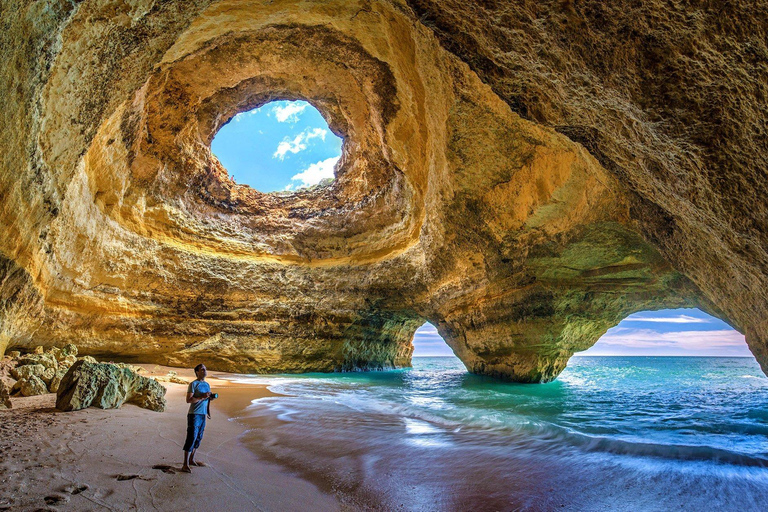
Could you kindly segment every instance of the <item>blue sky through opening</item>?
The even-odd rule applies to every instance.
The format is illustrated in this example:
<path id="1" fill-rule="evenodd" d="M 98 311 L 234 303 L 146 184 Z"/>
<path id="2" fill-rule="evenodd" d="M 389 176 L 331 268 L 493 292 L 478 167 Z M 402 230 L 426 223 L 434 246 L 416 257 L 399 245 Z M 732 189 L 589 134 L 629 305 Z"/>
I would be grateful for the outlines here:
<path id="1" fill-rule="evenodd" d="M 274 101 L 256 109 L 238 114 L 217 132 L 211 144 L 212 151 L 236 182 L 248 185 L 261 192 L 292 191 L 317 184 L 323 179 L 334 178 L 334 167 L 341 155 L 342 140 L 332 133 L 322 115 L 306 101 Z"/>
<path id="2" fill-rule="evenodd" d="M 669 309 L 665 310 L 640 312 L 629 316 L 609 331 L 591 348 L 575 355 L 594 356 L 736 356 L 753 357 L 746 344 L 744 336 L 724 322 L 697 309 Z M 432 324 L 426 323 L 417 330 L 413 340 L 415 357 L 442 356 L 452 356 L 453 352 L 446 344 Z"/>

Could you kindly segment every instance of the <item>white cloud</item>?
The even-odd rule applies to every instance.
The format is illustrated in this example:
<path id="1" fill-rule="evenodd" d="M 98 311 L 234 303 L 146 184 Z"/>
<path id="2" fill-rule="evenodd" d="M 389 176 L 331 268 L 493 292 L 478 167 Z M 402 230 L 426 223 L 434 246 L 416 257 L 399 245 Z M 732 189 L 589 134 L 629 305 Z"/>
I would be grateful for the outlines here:
<path id="1" fill-rule="evenodd" d="M 315 138 L 319 138 L 324 141 L 328 131 L 319 127 L 314 129 L 306 129 L 292 139 L 288 137 L 284 138 L 284 140 L 280 142 L 272 158 L 279 158 L 283 160 L 288 152 L 295 154 L 306 149 L 307 149 L 307 142 Z"/>
<path id="2" fill-rule="evenodd" d="M 687 315 L 680 315 L 673 317 L 636 317 L 631 315 L 624 320 L 627 321 L 640 322 L 663 323 L 688 324 L 691 323 L 710 323 L 710 321 L 706 319 L 692 317 Z"/>
<path id="3" fill-rule="evenodd" d="M 437 330 L 435 326 L 430 323 L 426 323 L 418 328 L 416 332 L 419 335 L 439 335 Z"/>
<path id="4" fill-rule="evenodd" d="M 660 333 L 651 329 L 635 329 L 618 327 L 610 330 L 587 352 L 581 354 L 586 355 L 735 355 L 751 355 L 747 346 L 743 335 L 736 331 L 728 329 L 705 331 L 685 331 Z"/>
<path id="5" fill-rule="evenodd" d="M 287 122 L 294 123 L 298 122 L 300 113 L 309 105 L 306 103 L 291 102 L 284 106 L 277 106 L 273 107 L 272 111 L 275 115 L 277 122 Z"/>
<path id="6" fill-rule="evenodd" d="M 340 157 L 333 157 L 312 164 L 302 172 L 295 175 L 290 179 L 293 181 L 302 181 L 301 187 L 306 187 L 318 184 L 322 180 L 328 178 L 334 179 L 334 168 Z"/>

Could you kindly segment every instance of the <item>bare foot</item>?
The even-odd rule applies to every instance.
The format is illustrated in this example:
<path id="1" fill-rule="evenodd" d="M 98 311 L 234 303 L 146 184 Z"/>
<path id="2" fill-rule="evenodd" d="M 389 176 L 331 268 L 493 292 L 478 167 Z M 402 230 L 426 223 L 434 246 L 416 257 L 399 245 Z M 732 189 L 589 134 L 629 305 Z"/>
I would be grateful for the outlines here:
<path id="1" fill-rule="evenodd" d="M 185 465 L 181 468 L 181 472 L 190 473 L 191 473 L 191 470 L 189 466 Z"/>
<path id="2" fill-rule="evenodd" d="M 189 464 L 190 466 L 205 467 L 208 465 L 203 462 L 197 461 L 190 461 Z"/>

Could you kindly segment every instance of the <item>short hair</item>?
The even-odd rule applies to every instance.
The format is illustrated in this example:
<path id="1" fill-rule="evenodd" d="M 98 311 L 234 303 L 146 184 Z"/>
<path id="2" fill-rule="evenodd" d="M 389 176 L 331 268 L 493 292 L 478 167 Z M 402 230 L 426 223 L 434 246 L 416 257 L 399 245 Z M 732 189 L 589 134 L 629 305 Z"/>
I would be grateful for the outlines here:
<path id="1" fill-rule="evenodd" d="M 195 373 L 199 371 L 204 365 L 201 363 L 194 367 L 194 371 Z"/>

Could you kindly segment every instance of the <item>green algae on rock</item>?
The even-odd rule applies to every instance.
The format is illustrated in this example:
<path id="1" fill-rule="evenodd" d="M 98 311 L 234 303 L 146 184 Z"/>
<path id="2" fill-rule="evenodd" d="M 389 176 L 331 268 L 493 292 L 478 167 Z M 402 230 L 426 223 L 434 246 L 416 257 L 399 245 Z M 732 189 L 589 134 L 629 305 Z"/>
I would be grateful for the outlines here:
<path id="1" fill-rule="evenodd" d="M 155 380 L 135 374 L 130 369 L 107 363 L 93 363 L 83 360 L 74 364 L 63 377 L 57 391 L 56 408 L 65 411 L 71 411 L 93 406 L 104 409 L 118 408 L 124 403 L 131 403 L 158 412 L 164 411 L 166 406 L 165 397 L 166 389 Z"/>

